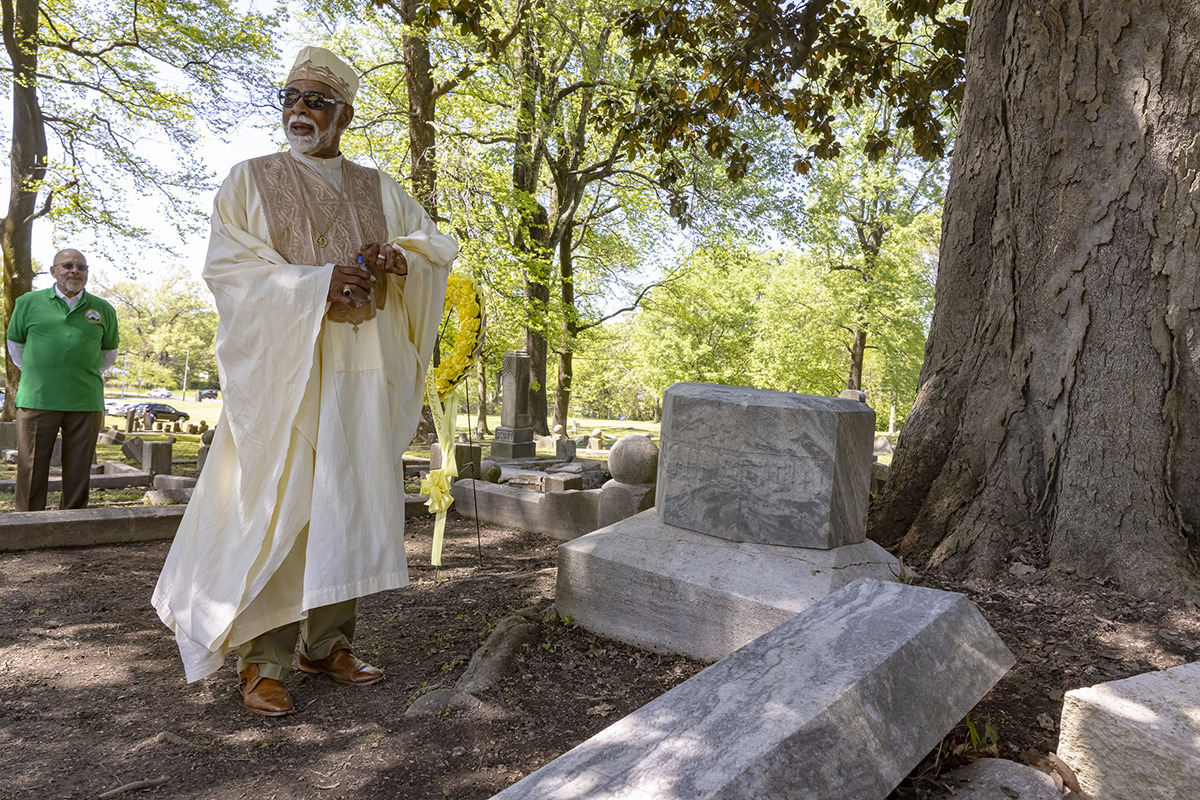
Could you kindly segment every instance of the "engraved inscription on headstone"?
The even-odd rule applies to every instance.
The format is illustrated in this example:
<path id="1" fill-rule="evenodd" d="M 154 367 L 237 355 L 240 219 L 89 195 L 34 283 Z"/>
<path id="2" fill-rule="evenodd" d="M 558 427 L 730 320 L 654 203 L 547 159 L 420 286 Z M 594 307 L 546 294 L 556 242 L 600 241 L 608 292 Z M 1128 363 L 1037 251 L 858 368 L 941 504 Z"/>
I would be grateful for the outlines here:
<path id="1" fill-rule="evenodd" d="M 871 452 L 875 413 L 862 402 L 745 388 L 693 383 L 672 385 L 665 394 L 656 507 L 664 523 L 732 540 L 825 549 L 864 541 L 866 508 L 869 499 Z"/>

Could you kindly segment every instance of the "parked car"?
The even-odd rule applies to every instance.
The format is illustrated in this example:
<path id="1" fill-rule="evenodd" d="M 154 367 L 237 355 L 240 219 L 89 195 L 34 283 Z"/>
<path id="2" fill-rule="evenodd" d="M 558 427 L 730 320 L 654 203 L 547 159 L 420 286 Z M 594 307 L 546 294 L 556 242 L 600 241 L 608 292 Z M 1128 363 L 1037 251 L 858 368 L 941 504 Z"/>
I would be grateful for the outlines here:
<path id="1" fill-rule="evenodd" d="M 146 397 L 157 398 L 170 398 L 174 395 L 171 391 L 165 388 L 157 388 L 146 393 Z"/>
<path id="2" fill-rule="evenodd" d="M 130 404 L 127 400 L 111 399 L 105 401 L 105 411 L 106 415 L 124 417 Z"/>
<path id="3" fill-rule="evenodd" d="M 199 396 L 201 400 L 206 399 L 218 399 L 218 390 L 212 389 L 205 389 L 200 392 Z"/>
<path id="4" fill-rule="evenodd" d="M 169 405 L 161 403 L 139 403 L 134 406 L 135 413 L 139 416 L 145 415 L 148 411 L 153 414 L 154 420 L 173 421 L 186 421 L 190 418 L 188 414 L 180 411 Z"/>

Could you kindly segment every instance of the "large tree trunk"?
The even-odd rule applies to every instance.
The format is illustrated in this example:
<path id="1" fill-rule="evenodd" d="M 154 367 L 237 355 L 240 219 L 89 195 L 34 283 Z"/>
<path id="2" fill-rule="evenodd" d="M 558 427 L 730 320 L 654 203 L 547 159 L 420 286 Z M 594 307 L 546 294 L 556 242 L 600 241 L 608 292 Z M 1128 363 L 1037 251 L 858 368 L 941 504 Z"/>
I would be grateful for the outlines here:
<path id="1" fill-rule="evenodd" d="M 519 227 L 514 244 L 526 256 L 525 273 L 525 295 L 530 322 L 525 328 L 525 349 L 530 357 L 530 373 L 528 401 L 531 425 L 538 435 L 548 435 L 546 374 L 547 356 L 547 342 L 540 326 L 544 324 L 548 313 L 550 253 L 548 243 L 550 234 L 546 209 L 536 199 L 543 152 L 539 134 L 538 99 L 543 77 L 533 21 L 524 26 L 519 53 L 519 72 L 521 83 L 521 94 L 518 101 L 512 175 L 514 188 L 521 203 Z"/>
<path id="2" fill-rule="evenodd" d="M 436 104 L 429 47 L 424 32 L 418 32 L 414 26 L 418 4 L 417 0 L 400 0 L 401 19 L 405 26 L 402 41 L 408 102 L 408 133 L 410 141 L 410 155 L 414 196 L 436 222 L 437 214 L 436 175 L 437 171 L 435 118 Z"/>
<path id="3" fill-rule="evenodd" d="M 902 432 L 888 486 L 871 509 L 869 535 L 905 555 L 961 574 L 994 572 L 1017 542 L 1034 542 L 1057 570 L 1118 578 L 1129 590 L 1196 589 L 1194 529 L 1200 516 L 1200 259 L 1196 200 L 1199 62 L 1200 24 L 1194 6 L 1186 3 L 976 0 L 972 8 L 965 95 L 947 199 L 935 311 L 916 403 Z"/>
<path id="4" fill-rule="evenodd" d="M 3 257 L 3 324 L 6 331 L 17 297 L 31 290 L 34 271 L 32 261 L 32 224 L 37 215 L 37 195 L 46 172 L 47 144 L 41 109 L 36 94 L 37 48 L 34 42 L 38 24 L 38 0 L 3 0 L 3 39 L 12 68 L 13 79 L 10 88 L 13 97 L 12 146 L 10 153 L 10 199 L 7 212 L 0 224 L 0 251 Z M 14 414 L 14 402 L 21 374 L 11 360 L 6 360 L 6 395 L 1 418 L 11 420 Z"/>
<path id="5" fill-rule="evenodd" d="M 564 339 L 557 352 L 558 358 L 558 378 L 552 420 L 552 425 L 562 425 L 566 430 L 569 411 L 573 374 L 573 350 L 578 329 L 573 276 L 573 251 L 574 221 L 568 221 L 559 244 L 559 258 L 561 282 L 560 294 L 562 302 Z"/>
<path id="6" fill-rule="evenodd" d="M 854 329 L 849 351 L 850 363 L 847 384 L 847 389 L 862 390 L 862 379 L 867 337 L 867 331 L 863 326 L 862 322 Z"/>
<path id="7" fill-rule="evenodd" d="M 482 356 L 476 360 L 476 370 L 478 390 L 478 410 L 475 431 L 476 438 L 483 439 L 491 434 L 487 421 L 488 395 L 488 390 L 484 360 Z"/>

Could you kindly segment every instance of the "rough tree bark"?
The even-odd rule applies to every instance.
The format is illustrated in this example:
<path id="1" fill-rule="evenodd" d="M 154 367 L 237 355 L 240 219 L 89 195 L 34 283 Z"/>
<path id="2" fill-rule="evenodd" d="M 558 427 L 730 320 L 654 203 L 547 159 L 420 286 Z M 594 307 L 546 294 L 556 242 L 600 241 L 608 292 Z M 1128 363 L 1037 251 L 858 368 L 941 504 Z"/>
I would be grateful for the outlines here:
<path id="1" fill-rule="evenodd" d="M 544 155 L 538 105 L 544 80 L 535 29 L 531 21 L 522 31 L 518 57 L 518 69 L 521 82 L 521 94 L 518 101 L 512 174 L 513 187 L 523 203 L 520 222 L 514 243 L 516 249 L 525 254 L 525 296 L 530 317 L 536 322 L 525 327 L 525 350 L 530 355 L 529 408 L 532 428 L 538 435 L 548 435 L 547 410 L 547 341 L 539 326 L 544 323 L 548 310 L 550 291 L 549 282 L 552 252 L 549 247 L 549 227 L 547 211 L 537 199 L 538 179 Z"/>
<path id="2" fill-rule="evenodd" d="M 573 379 L 573 351 L 579 327 L 575 314 L 575 302 L 572 241 L 574 234 L 574 223 L 569 221 L 559 244 L 561 284 L 560 289 L 563 308 L 563 324 L 564 339 L 563 346 L 557 349 L 558 367 L 558 382 L 555 394 L 552 425 L 567 428 L 569 408 Z"/>
<path id="3" fill-rule="evenodd" d="M 38 0 L 6 0 L 2 4 L 3 40 L 12 68 L 11 92 L 13 97 L 12 146 L 10 153 L 10 198 L 7 212 L 0 224 L 0 251 L 3 257 L 3 325 L 6 330 L 17 297 L 31 290 L 34 271 L 32 263 L 32 224 L 40 213 L 37 209 L 39 185 L 45 175 L 48 151 L 42 112 L 36 94 L 38 51 L 33 43 L 38 29 Z M 10 360 L 6 360 L 5 374 L 7 390 L 2 412 L 2 419 L 14 419 L 14 402 L 21 372 Z"/>
<path id="4" fill-rule="evenodd" d="M 1200 106 L 1194 100 L 1200 85 L 1200 8 L 1188 3 L 1073 0 L 1034 4 L 1008 0 L 975 0 L 971 15 L 966 90 L 947 198 L 935 310 L 917 401 L 901 434 L 890 483 L 871 509 L 870 536 L 909 557 L 962 574 L 993 572 L 1017 542 L 1036 542 L 1055 569 L 1116 579 L 1129 589 L 1148 593 L 1197 587 L 1195 528 L 1200 512 L 1200 258 L 1199 248 Z"/>

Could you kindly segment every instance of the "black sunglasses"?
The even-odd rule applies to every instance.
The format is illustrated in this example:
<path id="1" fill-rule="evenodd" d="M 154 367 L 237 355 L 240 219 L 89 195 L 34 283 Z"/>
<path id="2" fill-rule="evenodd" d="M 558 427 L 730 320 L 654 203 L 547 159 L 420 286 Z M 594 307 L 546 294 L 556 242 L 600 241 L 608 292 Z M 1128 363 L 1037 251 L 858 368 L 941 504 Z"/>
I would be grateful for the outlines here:
<path id="1" fill-rule="evenodd" d="M 347 104 L 346 102 L 329 97 L 319 91 L 301 91 L 291 88 L 278 90 L 277 97 L 279 105 L 283 108 L 292 108 L 302 97 L 306 107 L 312 110 L 322 110 L 326 104 Z"/>

